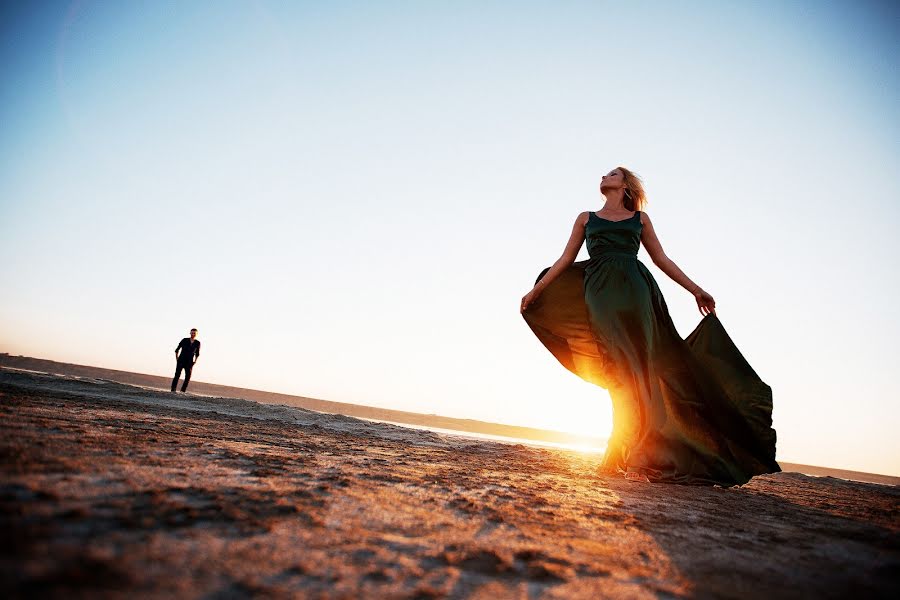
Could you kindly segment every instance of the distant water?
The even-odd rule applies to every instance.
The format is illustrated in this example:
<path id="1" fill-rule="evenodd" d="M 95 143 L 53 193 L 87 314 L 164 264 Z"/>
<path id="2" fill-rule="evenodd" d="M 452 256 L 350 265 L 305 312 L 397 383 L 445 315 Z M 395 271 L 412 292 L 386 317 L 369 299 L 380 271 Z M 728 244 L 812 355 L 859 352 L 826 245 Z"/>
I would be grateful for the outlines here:
<path id="1" fill-rule="evenodd" d="M 356 417 L 366 421 L 390 424 L 410 429 L 425 430 L 437 433 L 476 440 L 485 440 L 513 444 L 519 444 L 536 447 L 542 447 L 571 450 L 588 453 L 601 453 L 605 452 L 605 447 L 590 446 L 575 444 L 568 444 L 488 434 L 433 427 L 376 419 Z"/>

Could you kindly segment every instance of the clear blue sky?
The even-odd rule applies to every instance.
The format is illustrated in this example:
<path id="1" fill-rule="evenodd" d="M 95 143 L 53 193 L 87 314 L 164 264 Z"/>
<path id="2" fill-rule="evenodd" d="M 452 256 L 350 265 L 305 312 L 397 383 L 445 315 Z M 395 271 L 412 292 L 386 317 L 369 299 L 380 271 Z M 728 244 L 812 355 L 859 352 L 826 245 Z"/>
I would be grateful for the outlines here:
<path id="1" fill-rule="evenodd" d="M 753 366 L 774 389 L 778 459 L 900 475 L 900 387 L 898 383 L 900 175 L 898 169 L 898 4 L 841 2 L 487 2 L 120 2 L 2 3 L 0 61 L 0 351 L 164 375 L 173 371 L 173 348 L 192 326 L 204 344 L 195 379 L 358 403 L 602 435 L 609 433 L 609 396 L 566 372 L 533 336 L 518 314 L 518 303 L 540 269 L 556 260 L 579 211 L 600 208 L 599 176 L 621 164 L 645 178 L 650 213 L 667 254 L 717 299 L 721 320 Z M 691 298 L 651 265 L 682 335 L 687 335 L 701 318 Z"/>

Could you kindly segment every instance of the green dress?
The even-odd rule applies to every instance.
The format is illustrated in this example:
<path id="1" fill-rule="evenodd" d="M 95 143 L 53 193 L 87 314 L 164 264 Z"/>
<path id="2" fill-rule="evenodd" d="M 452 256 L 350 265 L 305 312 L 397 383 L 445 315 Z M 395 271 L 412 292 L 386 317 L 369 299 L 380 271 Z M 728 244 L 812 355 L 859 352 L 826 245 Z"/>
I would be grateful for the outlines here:
<path id="1" fill-rule="evenodd" d="M 646 267 L 637 258 L 642 228 L 639 210 L 629 219 L 610 222 L 591 213 L 585 231 L 590 260 L 577 262 L 560 274 L 524 312 L 525 320 L 540 340 L 566 368 L 586 380 L 609 390 L 613 405 L 613 429 L 603 462 L 610 468 L 639 471 L 655 482 L 727 486 L 744 484 L 754 475 L 781 471 L 775 459 L 776 432 L 771 428 L 772 393 L 743 357 L 715 315 L 708 314 L 686 340 L 676 330 L 658 285 Z"/>

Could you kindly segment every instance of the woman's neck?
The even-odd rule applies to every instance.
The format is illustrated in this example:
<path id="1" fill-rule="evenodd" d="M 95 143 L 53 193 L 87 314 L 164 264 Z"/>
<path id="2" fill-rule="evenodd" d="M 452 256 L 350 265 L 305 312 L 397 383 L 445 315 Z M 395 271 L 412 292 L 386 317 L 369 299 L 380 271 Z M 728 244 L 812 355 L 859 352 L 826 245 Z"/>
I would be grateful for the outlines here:
<path id="1" fill-rule="evenodd" d="M 613 211 L 622 211 L 626 210 L 623 200 L 625 194 L 620 190 L 616 190 L 608 193 L 605 197 L 605 203 L 602 209 Z"/>

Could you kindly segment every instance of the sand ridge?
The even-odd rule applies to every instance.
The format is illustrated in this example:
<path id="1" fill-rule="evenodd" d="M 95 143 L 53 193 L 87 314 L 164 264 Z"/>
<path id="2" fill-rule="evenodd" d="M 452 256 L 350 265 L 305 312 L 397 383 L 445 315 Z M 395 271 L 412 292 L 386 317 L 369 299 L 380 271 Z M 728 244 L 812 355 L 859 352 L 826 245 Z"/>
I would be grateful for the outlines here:
<path id="1" fill-rule="evenodd" d="M 468 439 L 286 407 L 273 407 L 243 400 L 176 395 L 109 382 L 5 371 L 0 371 L 0 523 L 10 544 L 0 559 L 1 584 L 8 595 L 119 597 L 136 594 L 149 597 L 510 597 L 535 598 L 670 597 L 844 597 L 853 593 L 894 598 L 900 590 L 900 488 L 788 473 L 757 477 L 744 487 L 727 489 L 635 484 L 595 474 L 597 455 Z"/>

